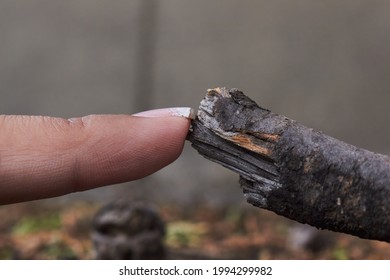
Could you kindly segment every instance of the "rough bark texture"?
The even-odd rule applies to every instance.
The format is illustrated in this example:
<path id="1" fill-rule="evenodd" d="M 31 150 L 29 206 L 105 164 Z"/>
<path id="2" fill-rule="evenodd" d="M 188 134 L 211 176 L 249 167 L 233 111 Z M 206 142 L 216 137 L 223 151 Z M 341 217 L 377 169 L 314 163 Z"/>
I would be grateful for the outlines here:
<path id="1" fill-rule="evenodd" d="M 283 116 L 275 114 L 259 106 L 237 89 L 217 88 L 209 91 L 201 103 L 188 138 L 194 148 L 205 157 L 226 167 L 240 174 L 240 182 L 247 201 L 255 206 L 267 209 L 291 219 L 325 229 L 352 234 L 364 238 L 390 242 L 390 161 L 388 157 L 355 147 L 309 128 Z"/>

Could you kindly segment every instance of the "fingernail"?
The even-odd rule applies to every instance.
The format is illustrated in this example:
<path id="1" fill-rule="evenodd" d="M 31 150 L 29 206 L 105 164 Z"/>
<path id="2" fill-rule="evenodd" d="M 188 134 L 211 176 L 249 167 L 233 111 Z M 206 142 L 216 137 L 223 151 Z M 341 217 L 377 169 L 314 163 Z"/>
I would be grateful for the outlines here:
<path id="1" fill-rule="evenodd" d="M 195 118 L 195 114 L 193 109 L 189 107 L 177 107 L 175 108 L 169 108 L 157 109 L 141 112 L 134 114 L 133 115 L 133 116 L 144 117 L 181 117 L 190 119 L 194 119 Z"/>

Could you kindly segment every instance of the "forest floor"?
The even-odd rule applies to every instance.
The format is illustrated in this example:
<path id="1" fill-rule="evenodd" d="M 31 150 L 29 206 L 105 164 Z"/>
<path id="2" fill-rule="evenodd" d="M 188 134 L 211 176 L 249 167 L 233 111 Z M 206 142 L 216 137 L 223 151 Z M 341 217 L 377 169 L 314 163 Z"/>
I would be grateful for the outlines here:
<path id="1" fill-rule="evenodd" d="M 160 213 L 166 224 L 166 233 L 165 242 L 168 252 L 174 252 L 175 258 L 196 259 L 375 259 L 390 259 L 390 243 L 362 239 L 344 234 L 318 230 L 308 226 L 304 226 L 269 212 L 252 207 L 226 207 L 218 208 L 206 206 L 200 206 L 190 211 L 185 211 L 181 208 L 170 205 L 159 205 Z M 101 205 L 86 203 L 76 203 L 64 206 L 49 206 L 36 202 L 2 206 L 0 208 L 0 259 L 94 259 L 93 245 L 91 239 L 91 222 L 94 215 Z"/>

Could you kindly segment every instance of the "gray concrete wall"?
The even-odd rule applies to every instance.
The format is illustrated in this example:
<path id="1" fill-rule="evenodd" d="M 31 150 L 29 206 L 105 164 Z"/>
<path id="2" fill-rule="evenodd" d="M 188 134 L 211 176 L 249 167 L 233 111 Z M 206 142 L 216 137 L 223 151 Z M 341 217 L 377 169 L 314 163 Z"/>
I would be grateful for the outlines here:
<path id="1" fill-rule="evenodd" d="M 132 113 L 148 107 L 192 106 L 197 107 L 207 88 L 218 86 L 238 87 L 263 106 L 353 144 L 381 153 L 390 153 L 390 51 L 390 1 L 371 0 L 321 1 L 297 0 L 252 1 L 248 0 L 200 0 L 196 1 L 182 0 L 155 1 L 155 13 L 146 11 L 141 1 L 96 1 L 2 0 L 0 6 L 0 113 L 5 114 L 32 114 L 68 117 L 99 113 Z M 242 199 L 235 174 L 203 159 L 187 145 L 181 158 L 170 166 L 144 180 L 72 195 L 62 199 L 110 199 L 122 196 L 141 198 L 151 195 L 151 200 L 183 202 L 208 200 L 216 203 Z M 140 92 L 139 80 L 146 81 L 147 92 Z M 139 42 L 143 40 L 153 45 L 148 49 Z M 148 21 L 155 25 L 147 27 Z M 145 51 L 151 54 L 145 58 Z"/>

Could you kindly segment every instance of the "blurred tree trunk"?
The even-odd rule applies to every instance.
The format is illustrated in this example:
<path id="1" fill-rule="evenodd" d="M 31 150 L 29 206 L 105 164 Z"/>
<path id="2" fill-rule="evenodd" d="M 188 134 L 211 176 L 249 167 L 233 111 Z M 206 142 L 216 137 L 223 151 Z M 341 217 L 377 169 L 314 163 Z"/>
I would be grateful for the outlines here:
<path id="1" fill-rule="evenodd" d="M 132 92 L 136 101 L 137 110 L 146 110 L 151 108 L 153 99 L 153 95 L 155 55 L 155 50 L 157 38 L 157 25 L 158 9 L 159 5 L 158 0 L 139 0 L 139 15 L 136 48 L 135 86 Z"/>

